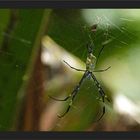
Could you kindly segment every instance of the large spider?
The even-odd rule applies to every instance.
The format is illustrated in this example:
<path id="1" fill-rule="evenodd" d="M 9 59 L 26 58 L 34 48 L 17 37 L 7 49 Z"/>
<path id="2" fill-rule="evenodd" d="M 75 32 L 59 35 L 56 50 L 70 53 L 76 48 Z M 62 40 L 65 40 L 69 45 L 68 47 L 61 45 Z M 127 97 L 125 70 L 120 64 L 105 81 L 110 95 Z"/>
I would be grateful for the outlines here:
<path id="1" fill-rule="evenodd" d="M 74 89 L 70 95 L 63 99 L 57 99 L 53 97 L 49 96 L 51 98 L 57 101 L 68 101 L 66 100 L 70 99 L 70 101 L 69 105 L 67 109 L 62 115 L 58 115 L 59 119 L 60 118 L 66 115 L 69 111 L 72 105 L 73 101 L 75 98 L 80 88 L 82 83 L 83 83 L 84 79 L 88 77 L 92 77 L 94 81 L 100 95 L 103 103 L 105 102 L 105 99 L 110 102 L 106 95 L 105 94 L 105 93 L 100 84 L 96 78 L 94 74 L 94 72 L 103 72 L 109 69 L 110 67 L 107 68 L 102 70 L 94 70 L 96 62 L 96 58 L 93 54 L 93 44 L 88 44 L 87 47 L 88 53 L 86 63 L 86 70 L 83 70 L 75 68 L 71 66 L 65 61 L 64 60 L 65 64 L 66 64 L 71 68 L 77 71 L 79 71 L 84 72 L 84 73 L 81 79 L 77 85 L 76 85 Z M 103 106 L 102 114 L 97 121 L 98 121 L 104 116 L 105 112 L 105 106 Z M 102 50 L 101 48 L 100 53 Z"/>

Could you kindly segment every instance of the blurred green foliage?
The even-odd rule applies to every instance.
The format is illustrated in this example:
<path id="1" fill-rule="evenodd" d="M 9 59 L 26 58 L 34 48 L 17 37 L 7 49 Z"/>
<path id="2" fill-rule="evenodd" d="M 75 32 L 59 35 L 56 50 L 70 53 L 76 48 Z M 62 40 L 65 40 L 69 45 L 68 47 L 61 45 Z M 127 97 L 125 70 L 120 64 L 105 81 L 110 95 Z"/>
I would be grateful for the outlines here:
<path id="1" fill-rule="evenodd" d="M 41 37 L 43 34 L 46 28 L 46 24 L 49 11 L 46 11 L 42 9 L 34 10 L 36 9 L 31 9 L 27 10 L 23 9 L 15 9 L 17 10 L 12 9 L 8 9 L 2 10 L 1 8 L 0 13 L 0 18 L 3 19 L 0 24 L 2 28 L 1 27 L 0 36 L 1 47 L 0 56 L 0 110 L 0 130 L 8 130 L 12 128 L 14 124 L 13 123 L 17 116 L 17 110 L 19 105 L 20 105 L 18 101 L 18 93 L 24 81 L 23 77 L 28 69 L 29 69 L 29 63 L 30 65 L 30 70 L 32 66 L 31 60 L 33 62 L 35 57 L 36 56 L 32 54 L 36 54 L 39 47 L 40 47 L 40 43 Z M 27 80 L 30 77 L 26 77 Z"/>

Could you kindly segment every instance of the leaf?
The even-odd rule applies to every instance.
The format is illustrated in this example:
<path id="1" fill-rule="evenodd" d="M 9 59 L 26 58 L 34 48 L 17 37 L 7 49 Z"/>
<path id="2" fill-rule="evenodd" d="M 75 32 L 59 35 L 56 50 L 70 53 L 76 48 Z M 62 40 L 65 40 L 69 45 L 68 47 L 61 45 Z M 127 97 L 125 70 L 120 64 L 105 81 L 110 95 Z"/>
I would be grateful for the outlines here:
<path id="1" fill-rule="evenodd" d="M 18 97 L 20 97 L 18 93 L 22 86 L 25 81 L 26 83 L 28 79 L 32 70 L 32 67 L 34 63 L 36 55 L 38 52 L 40 44 L 41 38 L 45 31 L 47 20 L 48 22 L 48 17 L 50 10 L 36 9 L 21 9 L 17 10 L 10 10 L 10 13 L 12 17 L 8 24 L 12 24 L 12 27 L 9 32 L 5 32 L 3 40 L 3 42 L 6 37 L 8 43 L 5 45 L 1 47 L 0 64 L 0 90 L 1 88 L 0 97 L 0 129 L 3 130 L 9 130 L 13 125 L 16 115 L 18 107 L 17 105 L 20 105 Z M 26 76 L 26 80 L 23 78 L 27 71 L 29 72 Z M 7 21 L 9 17 L 8 15 L 7 17 Z M 9 28 L 8 26 L 7 24 L 7 28 Z"/>

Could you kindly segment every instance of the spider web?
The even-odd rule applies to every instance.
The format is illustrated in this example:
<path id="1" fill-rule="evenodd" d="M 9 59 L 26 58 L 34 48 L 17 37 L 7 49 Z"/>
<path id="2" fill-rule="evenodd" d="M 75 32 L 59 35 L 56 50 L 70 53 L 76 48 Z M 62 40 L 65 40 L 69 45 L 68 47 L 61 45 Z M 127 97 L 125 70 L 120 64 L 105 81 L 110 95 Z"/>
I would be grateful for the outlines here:
<path id="1" fill-rule="evenodd" d="M 99 11 L 103 11 L 98 14 L 98 12 L 96 13 L 97 8 L 95 11 L 94 9 L 92 15 L 93 19 L 84 24 L 79 22 L 76 26 L 76 27 L 80 26 L 79 30 L 83 30 L 80 32 L 85 32 L 82 27 L 86 25 L 86 26 L 90 26 L 94 24 L 97 24 L 99 29 L 96 29 L 99 31 L 93 35 L 93 39 L 95 46 L 95 48 L 94 53 L 97 57 L 99 52 L 103 45 L 105 45 L 104 49 L 100 56 L 99 62 L 97 66 L 98 69 L 102 69 L 108 67 L 106 66 L 101 65 L 101 63 L 110 56 L 114 54 L 117 54 L 121 49 L 121 51 L 127 49 L 127 48 L 136 38 L 135 34 L 130 30 L 127 29 L 127 22 L 133 23 L 135 20 L 130 18 L 126 16 L 122 17 L 122 15 L 116 10 L 97 10 Z M 54 40 L 60 44 L 61 46 L 65 46 L 66 49 L 80 57 L 80 59 L 84 61 L 85 63 L 87 52 L 86 48 L 85 46 L 89 39 L 88 37 L 88 33 L 85 33 L 85 40 L 80 42 L 80 44 L 76 44 L 76 42 L 78 38 L 79 37 L 79 41 L 82 37 L 81 36 L 69 36 L 70 40 L 70 43 L 66 38 L 62 39 L 61 37 L 63 33 L 63 29 L 60 34 L 59 37 L 54 36 Z M 97 94 L 92 94 L 91 91 L 95 91 L 95 93 L 97 92 L 97 89 L 93 87 L 95 87 L 92 83 L 85 85 L 85 88 L 82 87 L 85 92 L 83 92 L 84 100 L 80 99 L 83 104 L 84 105 L 80 105 L 80 103 L 77 105 L 74 104 L 72 109 L 76 111 L 74 111 L 77 117 L 77 112 L 84 110 L 83 107 L 86 106 L 86 108 L 90 108 L 93 109 L 92 107 L 93 103 L 90 107 L 90 103 L 89 103 L 91 98 L 94 100 L 99 95 Z M 74 25 L 76 21 L 72 24 L 69 20 L 69 22 L 64 21 L 65 25 L 69 33 L 76 31 Z M 64 123 L 66 123 L 64 119 L 58 123 L 58 127 L 61 127 L 60 131 L 61 130 L 65 129 L 65 127 L 62 127 Z M 87 115 L 85 112 L 86 118 L 91 119 L 90 116 L 94 117 L 90 114 L 92 112 L 90 109 L 89 113 L 87 113 L 91 115 Z M 109 12 L 113 12 L 114 14 L 110 16 L 117 16 L 115 18 L 115 19 L 110 18 Z M 102 85 L 104 85 L 100 78 L 100 74 L 96 74 L 100 81 Z M 73 116 L 73 120 L 75 124 L 78 120 L 74 118 L 74 114 Z M 73 90 L 69 91 L 70 90 L 66 91 L 66 94 L 68 94 Z M 62 21 L 66 15 L 70 16 L 66 14 L 64 17 L 63 18 L 61 14 Z M 48 34 L 53 37 L 53 33 Z M 77 99 L 75 102 L 79 102 L 81 101 Z M 70 46 L 74 46 L 73 47 L 70 51 Z M 82 95 L 81 91 L 78 96 Z M 58 32 L 58 28 L 54 31 Z M 98 103 L 98 100 L 95 100 L 96 103 Z M 76 45 L 71 44 L 75 42 Z M 86 15 L 86 17 L 89 17 L 89 15 Z M 85 100 L 86 97 L 88 101 Z M 105 71 L 104 76 L 106 73 Z M 61 25 L 63 25 L 62 22 Z M 90 99 L 87 98 L 89 97 Z"/>
<path id="2" fill-rule="evenodd" d="M 97 34 L 96 32 L 94 36 L 93 34 L 93 39 L 95 46 L 95 54 L 97 57 L 102 45 L 106 45 L 103 51 L 100 56 L 99 62 L 97 66 L 98 69 L 103 68 L 100 63 L 102 63 L 106 58 L 106 56 L 109 56 L 116 53 L 120 51 L 120 49 L 126 49 L 129 44 L 136 38 L 134 33 L 128 30 L 124 25 L 128 23 L 126 22 L 131 22 L 133 25 L 133 19 L 128 18 L 124 16 L 123 18 L 121 15 L 117 14 L 117 10 L 113 10 L 111 11 L 116 11 L 113 16 L 117 15 L 115 21 L 111 18 L 109 18 L 108 13 L 109 12 L 105 13 L 103 10 L 97 10 L 97 12 L 95 12 L 96 10 L 93 10 L 92 17 L 90 20 L 86 19 L 88 16 L 86 12 L 88 12 L 91 10 L 83 9 L 81 13 L 81 14 L 84 13 L 83 19 L 86 20 L 85 25 L 82 23 L 78 23 L 75 21 L 73 24 L 68 22 L 69 19 L 66 19 L 65 23 L 68 28 L 70 32 L 75 32 L 73 27 L 76 23 L 76 27 L 80 26 L 81 30 L 80 31 L 85 35 L 81 37 L 79 36 L 69 36 L 69 37 L 71 41 L 67 42 L 66 40 L 61 38 L 61 35 L 63 38 L 59 31 L 58 36 L 54 36 L 54 40 L 60 45 L 63 46 L 61 47 L 66 46 L 66 48 L 65 49 L 76 55 L 84 62 L 85 62 L 87 54 L 87 51 L 85 46 L 88 41 L 86 40 L 89 40 L 88 35 L 83 28 L 86 24 L 86 26 L 90 26 L 94 24 L 98 24 Z M 92 116 L 94 112 L 95 107 L 96 107 L 101 103 L 97 99 L 99 96 L 96 88 L 93 81 L 91 80 L 86 79 L 86 81 L 82 86 L 77 97 L 73 104 L 73 107 L 71 108 L 71 112 L 67 114 L 68 117 L 68 115 L 73 117 L 73 122 L 78 122 L 77 118 L 74 118 L 75 115 L 79 115 L 80 117 L 80 113 L 87 108 L 89 108 L 89 112 L 83 112 L 83 114 L 86 114 L 86 120 L 84 121 L 91 120 L 87 123 L 92 123 L 97 116 Z M 3 25 L 2 21 L 1 20 L 0 27 L 0 35 L 4 37 L 10 38 L 11 40 L 15 40 L 25 44 L 25 47 L 30 47 L 31 43 L 31 42 L 21 37 L 14 36 L 2 31 L 1 29 Z M 63 96 L 68 95 L 79 80 L 79 79 L 82 75 L 83 74 L 79 74 L 81 75 L 74 79 L 76 80 L 73 82 L 70 83 L 72 84 L 63 91 Z M 62 119 L 61 121 L 56 124 L 56 130 L 58 129 L 62 130 L 66 127 L 63 127 L 69 120 Z M 59 72 L 57 73 L 57 69 L 51 69 L 50 67 L 52 74 L 50 78 L 50 82 L 56 76 L 59 76 Z M 24 66 L 24 64 L 20 63 L 22 64 L 15 64 L 16 70 L 17 68 L 17 73 L 21 70 L 22 66 Z M 12 59 L 12 53 L 6 53 L 2 50 L 0 53 L 5 56 L 11 57 Z M 36 85 L 36 83 L 32 83 L 35 85 L 36 90 L 37 90 L 43 85 Z M 82 37 L 85 38 L 83 42 L 79 44 L 78 38 L 80 38 L 79 41 Z M 100 81 L 102 85 L 103 84 L 102 80 L 100 78 L 100 74 L 96 74 Z M 6 105 L 13 99 L 7 99 L 7 102 L 4 104 Z M 18 75 L 19 74 L 15 74 L 15 77 L 18 82 Z M 73 124 L 72 123 L 67 129 L 71 129 L 72 126 L 73 128 Z M 71 48 L 68 46 L 75 46 L 75 44 L 76 44 L 76 47 Z M 53 39 L 53 34 L 49 34 Z M 2 64 L 6 66 L 5 67 L 10 64 Z M 52 85 L 51 82 L 47 85 Z M 86 126 L 82 125 L 83 129 Z M 98 12 L 100 11 L 103 11 L 99 14 Z M 4 125 L 0 127 L 4 128 Z M 46 81 L 43 83 L 46 84 Z M 77 43 L 73 44 L 73 42 Z M 76 73 L 74 77 L 77 75 Z M 81 120 L 79 121 L 82 121 L 82 117 Z M 54 85 L 53 88 L 55 88 Z M 61 18 L 63 17 L 58 17 Z M 12 60 L 15 61 L 17 60 Z M 57 95 L 60 93 L 56 94 Z"/>

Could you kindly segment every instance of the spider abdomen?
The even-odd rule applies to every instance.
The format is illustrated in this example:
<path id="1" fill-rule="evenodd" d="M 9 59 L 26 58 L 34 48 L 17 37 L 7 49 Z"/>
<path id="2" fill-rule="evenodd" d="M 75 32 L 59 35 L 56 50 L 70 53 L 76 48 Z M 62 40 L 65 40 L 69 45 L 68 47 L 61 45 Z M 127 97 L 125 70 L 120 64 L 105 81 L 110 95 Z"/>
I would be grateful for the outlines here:
<path id="1" fill-rule="evenodd" d="M 93 72 L 95 67 L 96 61 L 96 57 L 91 53 L 90 53 L 87 58 L 86 65 L 86 69 L 91 72 Z"/>

